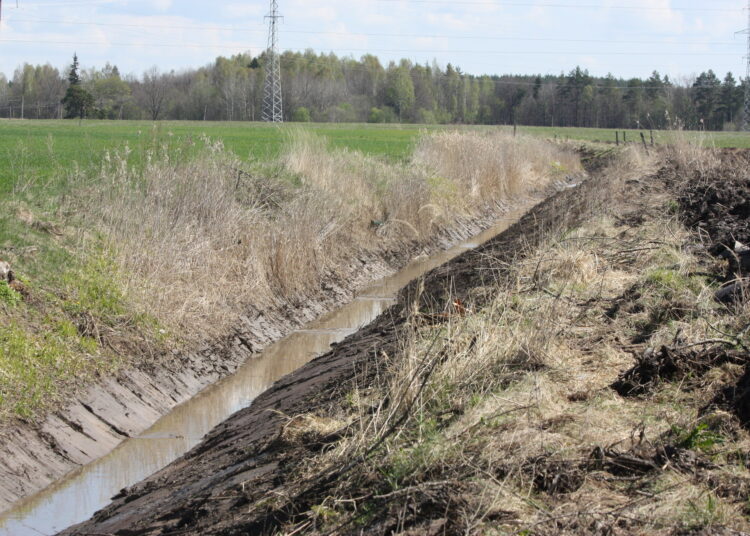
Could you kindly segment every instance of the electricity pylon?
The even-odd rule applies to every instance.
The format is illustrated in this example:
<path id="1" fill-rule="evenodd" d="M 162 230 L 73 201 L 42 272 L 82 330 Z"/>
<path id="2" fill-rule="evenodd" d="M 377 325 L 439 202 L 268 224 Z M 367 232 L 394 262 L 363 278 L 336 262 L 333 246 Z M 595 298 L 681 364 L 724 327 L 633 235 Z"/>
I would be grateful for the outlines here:
<path id="1" fill-rule="evenodd" d="M 278 23 L 282 18 L 278 13 L 278 4 L 277 0 L 270 0 L 270 12 L 267 18 L 269 23 L 268 46 L 266 52 L 267 56 L 266 63 L 266 74 L 262 115 L 263 121 L 278 123 L 283 122 L 283 112 L 281 78 L 280 59 L 278 47 Z"/>
<path id="2" fill-rule="evenodd" d="M 744 131 L 750 131 L 750 0 L 748 0 L 748 26 L 745 31 L 748 36 L 748 47 L 746 60 L 747 64 L 746 67 L 745 90 L 744 115 L 743 126 Z"/>
<path id="3" fill-rule="evenodd" d="M 747 40 L 746 73 L 744 84 L 745 88 L 744 103 L 743 126 L 743 130 L 750 132 L 750 0 L 748 0 L 748 5 L 747 9 L 748 13 L 748 27 L 739 33 L 747 34 Z"/>

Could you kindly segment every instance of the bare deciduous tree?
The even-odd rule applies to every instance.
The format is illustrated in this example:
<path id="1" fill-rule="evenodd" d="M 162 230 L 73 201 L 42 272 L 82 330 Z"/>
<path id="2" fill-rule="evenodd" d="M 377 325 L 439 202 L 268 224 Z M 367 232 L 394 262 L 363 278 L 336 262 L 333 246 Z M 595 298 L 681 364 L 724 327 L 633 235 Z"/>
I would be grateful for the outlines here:
<path id="1" fill-rule="evenodd" d="M 154 66 L 143 73 L 143 79 L 138 92 L 138 99 L 150 115 L 152 120 L 158 120 L 163 110 L 167 95 L 169 86 L 168 75 L 161 74 L 156 66 Z"/>

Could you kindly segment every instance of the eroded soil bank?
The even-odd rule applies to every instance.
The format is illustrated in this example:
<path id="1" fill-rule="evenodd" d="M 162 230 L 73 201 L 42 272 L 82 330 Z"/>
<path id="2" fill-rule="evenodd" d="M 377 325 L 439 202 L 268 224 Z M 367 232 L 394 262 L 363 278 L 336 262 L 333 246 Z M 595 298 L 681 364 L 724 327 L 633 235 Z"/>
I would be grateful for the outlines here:
<path id="1" fill-rule="evenodd" d="M 496 239 L 437 268 L 399 293 L 398 303 L 371 324 L 288 377 L 215 429 L 199 446 L 146 481 L 122 491 L 111 504 L 87 522 L 63 532 L 67 535 L 268 534 L 423 534 L 738 535 L 747 533 L 750 441 L 747 407 L 750 311 L 741 292 L 729 304 L 717 301 L 714 294 L 730 281 L 744 278 L 741 252 L 731 242 L 745 236 L 743 212 L 750 186 L 746 155 L 674 151 L 639 167 L 629 162 L 544 201 Z M 717 207 L 715 199 L 729 182 L 731 194 Z M 729 261 L 708 253 L 734 251 Z"/>

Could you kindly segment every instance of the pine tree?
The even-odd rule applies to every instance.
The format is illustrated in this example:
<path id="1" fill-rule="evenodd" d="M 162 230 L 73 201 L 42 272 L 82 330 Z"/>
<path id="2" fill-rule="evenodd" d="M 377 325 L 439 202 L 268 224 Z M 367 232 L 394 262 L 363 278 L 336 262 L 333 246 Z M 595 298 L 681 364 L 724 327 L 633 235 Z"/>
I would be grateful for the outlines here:
<path id="1" fill-rule="evenodd" d="M 68 76 L 69 86 L 64 97 L 61 101 L 65 108 L 66 112 L 66 118 L 76 118 L 83 119 L 88 109 L 92 107 L 94 103 L 94 98 L 88 91 L 81 86 L 81 81 L 78 72 L 79 67 L 77 54 L 74 54 L 73 62 Z"/>
<path id="2" fill-rule="evenodd" d="M 79 65 L 78 59 L 77 57 L 77 53 L 74 53 L 73 62 L 68 76 L 68 80 L 71 86 L 78 85 L 80 84 L 80 78 L 78 73 Z"/>

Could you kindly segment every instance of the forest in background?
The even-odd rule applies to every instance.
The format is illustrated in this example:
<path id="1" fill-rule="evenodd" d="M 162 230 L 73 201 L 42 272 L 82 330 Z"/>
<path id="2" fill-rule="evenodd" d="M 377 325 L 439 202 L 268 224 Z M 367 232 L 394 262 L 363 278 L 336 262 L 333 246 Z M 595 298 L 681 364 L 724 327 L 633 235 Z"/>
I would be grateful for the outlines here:
<path id="1" fill-rule="evenodd" d="M 451 124 L 513 124 L 539 126 L 664 129 L 678 127 L 713 130 L 736 130 L 741 121 L 745 90 L 748 80 L 736 79 L 730 72 L 721 78 L 711 70 L 677 82 L 655 71 L 647 78 L 595 77 L 579 66 L 559 75 L 470 75 L 449 64 L 443 68 L 435 62 L 423 65 L 404 60 L 383 65 L 376 56 L 366 55 L 358 59 L 308 51 L 303 53 L 287 51 L 281 57 L 285 121 Z M 240 54 L 230 57 L 218 57 L 214 63 L 196 69 L 162 72 L 155 66 L 139 76 L 121 74 L 116 66 L 82 69 L 72 78 L 72 67 L 62 71 L 48 64 L 19 66 L 10 79 L 0 72 L 0 118 L 48 119 L 77 116 L 62 103 L 74 79 L 85 95 L 79 115 L 94 119 L 117 119 L 259 121 L 262 109 L 265 55 Z"/>

